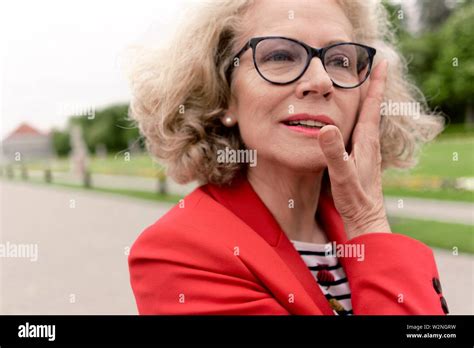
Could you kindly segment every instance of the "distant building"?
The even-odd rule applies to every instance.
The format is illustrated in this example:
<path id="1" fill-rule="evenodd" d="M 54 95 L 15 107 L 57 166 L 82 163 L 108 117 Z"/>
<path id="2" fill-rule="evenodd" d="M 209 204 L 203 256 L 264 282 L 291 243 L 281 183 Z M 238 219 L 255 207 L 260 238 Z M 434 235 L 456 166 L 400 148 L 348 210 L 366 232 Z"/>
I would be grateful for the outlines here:
<path id="1" fill-rule="evenodd" d="M 15 157 L 19 154 L 21 155 L 21 161 L 27 161 L 39 159 L 46 159 L 55 157 L 51 134 L 45 134 L 25 123 L 23 123 L 2 141 L 3 161 L 15 161 Z"/>

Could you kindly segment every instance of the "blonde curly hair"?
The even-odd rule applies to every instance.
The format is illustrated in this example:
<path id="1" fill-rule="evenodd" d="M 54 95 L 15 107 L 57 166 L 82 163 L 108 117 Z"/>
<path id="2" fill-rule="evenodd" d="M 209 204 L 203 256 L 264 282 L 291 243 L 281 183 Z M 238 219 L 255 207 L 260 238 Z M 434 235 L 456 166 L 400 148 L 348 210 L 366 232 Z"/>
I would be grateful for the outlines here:
<path id="1" fill-rule="evenodd" d="M 145 137 L 148 151 L 167 166 L 168 175 L 179 183 L 195 182 L 221 184 L 229 183 L 236 173 L 245 164 L 233 163 L 218 163 L 217 150 L 228 148 L 241 149 L 245 148 L 237 127 L 228 128 L 223 125 L 220 119 L 226 112 L 231 94 L 231 88 L 226 80 L 226 71 L 232 63 L 233 56 L 240 47 L 236 46 L 239 38 L 245 31 L 242 25 L 242 19 L 255 0 L 224 0 L 200 4 L 199 10 L 194 8 L 186 16 L 186 21 L 172 42 L 165 48 L 140 51 L 137 64 L 132 69 L 130 78 L 133 97 L 130 106 L 130 116 L 137 121 L 141 134 Z M 420 91 L 407 79 L 407 63 L 395 49 L 393 33 L 390 27 L 386 10 L 380 2 L 364 0 L 337 0 L 353 26 L 355 39 L 377 49 L 376 62 L 386 58 L 390 63 L 384 99 L 393 103 L 415 103 L 420 106 L 418 115 L 404 115 L 391 112 L 390 117 L 382 117 L 380 135 L 382 159 L 382 168 L 394 167 L 401 168 L 413 167 L 417 161 L 418 148 L 435 138 L 444 129 L 444 118 L 430 111 Z"/>

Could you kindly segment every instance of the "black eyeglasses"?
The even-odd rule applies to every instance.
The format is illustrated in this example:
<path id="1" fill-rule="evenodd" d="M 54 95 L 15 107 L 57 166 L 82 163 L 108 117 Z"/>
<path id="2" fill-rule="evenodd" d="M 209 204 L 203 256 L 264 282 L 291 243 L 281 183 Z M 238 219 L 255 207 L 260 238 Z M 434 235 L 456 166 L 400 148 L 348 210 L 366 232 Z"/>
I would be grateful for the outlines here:
<path id="1" fill-rule="evenodd" d="M 334 86 L 347 89 L 358 87 L 367 79 L 370 74 L 374 57 L 376 53 L 376 49 L 361 44 L 349 42 L 338 43 L 322 48 L 315 48 L 295 39 L 277 36 L 269 36 L 267 37 L 256 37 L 249 40 L 246 44 L 233 58 L 233 62 L 227 71 L 227 81 L 229 81 L 234 67 L 237 66 L 241 55 L 250 48 L 252 48 L 254 66 L 261 77 L 272 84 L 281 85 L 286 85 L 294 82 L 303 76 L 313 58 L 318 57 L 321 61 Z"/>

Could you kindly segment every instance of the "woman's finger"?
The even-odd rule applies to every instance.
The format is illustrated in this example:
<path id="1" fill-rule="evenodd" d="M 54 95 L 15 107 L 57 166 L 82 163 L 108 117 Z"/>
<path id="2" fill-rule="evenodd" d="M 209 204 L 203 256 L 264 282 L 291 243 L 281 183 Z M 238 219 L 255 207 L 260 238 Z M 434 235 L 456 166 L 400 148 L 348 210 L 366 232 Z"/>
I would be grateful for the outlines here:
<path id="1" fill-rule="evenodd" d="M 331 183 L 338 184 L 353 184 L 357 179 L 356 173 L 353 162 L 350 159 L 345 149 L 343 138 L 338 128 L 332 125 L 327 125 L 322 128 L 318 138 L 320 146 L 326 158 L 328 168 L 331 180 Z"/>
<path id="2" fill-rule="evenodd" d="M 359 118 L 352 137 L 352 151 L 357 169 L 360 174 L 362 186 L 372 185 L 374 179 L 374 175 L 378 175 L 381 163 L 380 144 L 380 134 L 379 130 L 380 124 L 380 105 L 383 100 L 388 64 L 386 59 L 376 66 L 371 77 L 369 89 L 360 112 Z"/>
<path id="3" fill-rule="evenodd" d="M 348 155 L 345 149 L 342 135 L 337 127 L 329 125 L 323 127 L 319 135 L 319 143 L 323 153 L 326 158 L 334 203 L 343 220 L 350 225 L 358 222 L 364 213 L 363 208 L 366 201 L 366 197 L 363 191 L 352 156 Z"/>
<path id="4" fill-rule="evenodd" d="M 357 126 L 365 129 L 363 133 L 366 131 L 371 133 L 377 137 L 379 133 L 380 117 L 380 107 L 383 100 L 388 66 L 388 62 L 384 60 L 374 68 L 374 70 L 371 75 L 369 88 L 361 109 Z"/>

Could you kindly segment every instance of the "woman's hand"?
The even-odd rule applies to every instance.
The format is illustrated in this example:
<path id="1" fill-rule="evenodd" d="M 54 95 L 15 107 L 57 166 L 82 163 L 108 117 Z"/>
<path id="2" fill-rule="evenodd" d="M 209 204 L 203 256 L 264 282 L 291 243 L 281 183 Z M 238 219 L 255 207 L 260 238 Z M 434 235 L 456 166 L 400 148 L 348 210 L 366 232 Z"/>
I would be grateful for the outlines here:
<path id="1" fill-rule="evenodd" d="M 387 72 L 387 61 L 382 61 L 375 68 L 371 76 L 370 85 L 360 113 L 359 118 L 352 135 L 352 150 L 350 156 L 346 152 L 342 135 L 337 127 L 330 125 L 322 127 L 318 140 L 321 148 L 326 158 L 330 177 L 332 194 L 335 205 L 343 220 L 348 239 L 370 232 L 391 232 L 386 216 L 383 201 L 381 178 L 381 158 L 379 137 L 380 107 L 383 97 Z"/>

